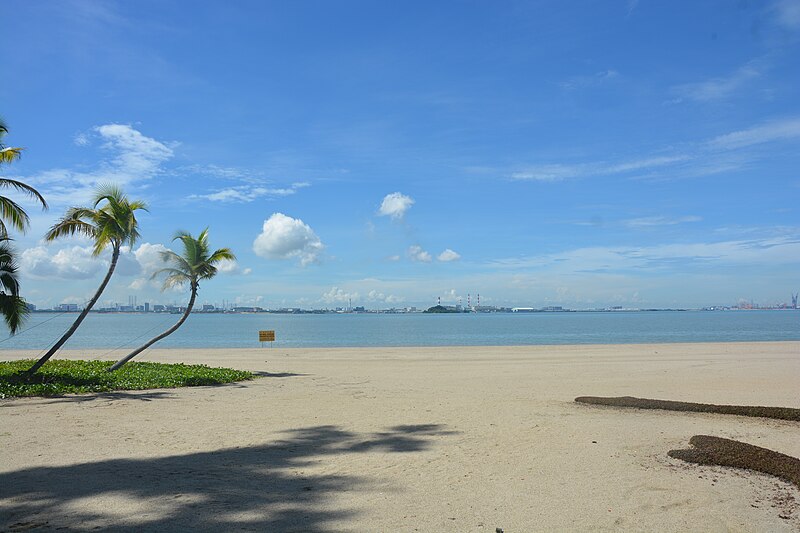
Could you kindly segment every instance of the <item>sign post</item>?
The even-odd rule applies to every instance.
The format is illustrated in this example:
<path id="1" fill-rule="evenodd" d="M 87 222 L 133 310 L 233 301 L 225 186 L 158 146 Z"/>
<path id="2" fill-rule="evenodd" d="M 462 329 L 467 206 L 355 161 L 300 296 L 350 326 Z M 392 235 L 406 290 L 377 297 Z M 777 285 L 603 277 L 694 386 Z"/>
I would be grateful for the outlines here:
<path id="1" fill-rule="evenodd" d="M 259 330 L 259 340 L 262 344 L 262 348 L 264 342 L 270 342 L 272 347 L 272 343 L 275 341 L 275 330 Z"/>

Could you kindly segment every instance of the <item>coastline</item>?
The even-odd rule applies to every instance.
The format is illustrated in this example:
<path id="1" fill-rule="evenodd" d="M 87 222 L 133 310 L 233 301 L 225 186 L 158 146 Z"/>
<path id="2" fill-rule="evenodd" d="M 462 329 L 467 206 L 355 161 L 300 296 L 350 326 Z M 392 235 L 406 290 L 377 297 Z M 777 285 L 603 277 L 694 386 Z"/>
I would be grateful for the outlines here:
<path id="1" fill-rule="evenodd" d="M 799 490 L 772 477 L 739 470 L 692 465 L 666 456 L 668 450 L 685 447 L 693 434 L 729 437 L 800 458 L 800 426 L 792 422 L 719 415 L 606 408 L 573 403 L 580 395 L 629 396 L 711 403 L 799 407 L 800 341 L 669 344 L 352 348 L 156 349 L 136 360 L 199 363 L 264 372 L 259 380 L 226 386 L 150 391 L 91 396 L 0 401 L 0 435 L 5 461 L 0 462 L 0 530 L 20 521 L 46 521 L 51 526 L 157 529 L 253 529 L 343 531 L 490 531 L 591 530 L 726 531 L 794 531 L 800 528 Z M 57 355 L 66 358 L 90 358 L 109 350 L 80 350 Z M 0 358 L 30 357 L 39 352 L 12 351 Z"/>

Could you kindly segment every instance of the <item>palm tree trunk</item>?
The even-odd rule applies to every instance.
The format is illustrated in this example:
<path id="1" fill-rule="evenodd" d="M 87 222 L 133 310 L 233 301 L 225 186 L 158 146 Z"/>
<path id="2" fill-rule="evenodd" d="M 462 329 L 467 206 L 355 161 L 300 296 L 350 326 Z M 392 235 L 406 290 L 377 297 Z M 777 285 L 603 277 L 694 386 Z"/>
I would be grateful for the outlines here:
<path id="1" fill-rule="evenodd" d="M 106 275 L 98 289 L 92 298 L 66 333 L 51 347 L 49 351 L 36 362 L 26 373 L 30 375 L 34 373 L 58 351 L 63 345 L 75 332 L 97 301 L 109 282 L 117 264 L 120 253 L 120 244 L 115 244 L 113 248 L 111 264 Z"/>
<path id="2" fill-rule="evenodd" d="M 137 355 L 157 342 L 175 332 L 188 318 L 192 310 L 196 298 L 198 286 L 194 283 L 192 283 L 191 296 L 185 312 L 178 322 L 170 328 L 150 340 L 146 343 L 115 363 L 115 364 L 107 370 L 110 372 L 117 370 Z"/>

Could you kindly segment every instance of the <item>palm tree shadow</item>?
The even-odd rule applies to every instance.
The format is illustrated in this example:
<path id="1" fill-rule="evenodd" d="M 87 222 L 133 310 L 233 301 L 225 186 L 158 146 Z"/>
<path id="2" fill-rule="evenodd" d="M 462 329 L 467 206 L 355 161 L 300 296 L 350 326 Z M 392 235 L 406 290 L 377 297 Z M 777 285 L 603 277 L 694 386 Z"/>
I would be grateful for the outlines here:
<path id="1" fill-rule="evenodd" d="M 140 391 L 134 390 L 132 391 L 122 391 L 91 393 L 42 397 L 32 397 L 28 398 L 29 402 L 41 405 L 60 403 L 83 403 L 97 401 L 104 401 L 133 400 L 146 402 L 165 399 L 174 399 L 176 396 L 174 392 L 161 390 L 144 390 Z"/>
<path id="2" fill-rule="evenodd" d="M 0 474 L 0 530 L 14 530 L 31 527 L 93 529 L 108 531 L 227 531 L 231 530 L 320 532 L 334 530 L 336 521 L 356 517 L 358 510 L 335 508 L 331 503 L 333 496 L 342 491 L 369 490 L 370 480 L 362 476 L 347 474 L 303 474 L 304 467 L 334 454 L 360 453 L 375 450 L 394 452 L 416 452 L 429 449 L 435 437 L 454 434 L 439 424 L 412 426 L 397 426 L 375 434 L 358 434 L 333 426 L 308 427 L 288 432 L 286 438 L 268 444 L 149 459 L 115 459 L 64 466 L 29 468 Z"/>

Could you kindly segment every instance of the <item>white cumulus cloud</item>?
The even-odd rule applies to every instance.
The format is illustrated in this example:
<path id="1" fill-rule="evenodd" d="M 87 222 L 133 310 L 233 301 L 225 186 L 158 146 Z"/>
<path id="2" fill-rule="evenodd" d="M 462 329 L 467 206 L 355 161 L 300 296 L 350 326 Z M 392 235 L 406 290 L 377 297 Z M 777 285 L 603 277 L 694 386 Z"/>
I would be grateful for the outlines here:
<path id="1" fill-rule="evenodd" d="M 25 249 L 20 255 L 20 265 L 23 272 L 35 278 L 77 280 L 98 278 L 108 270 L 110 262 L 110 250 L 106 250 L 98 256 L 92 256 L 93 246 L 74 245 L 57 249 L 41 246 Z M 167 249 L 161 244 L 144 243 L 132 252 L 128 246 L 122 247 L 115 271 L 115 276 L 137 276 L 142 279 L 133 281 L 138 286 L 143 286 L 153 273 L 164 266 L 158 253 Z"/>
<path id="2" fill-rule="evenodd" d="M 367 295 L 367 299 L 372 302 L 382 302 L 390 304 L 400 303 L 404 301 L 404 297 L 399 297 L 392 294 L 385 294 L 382 292 L 375 290 L 370 290 Z"/>
<path id="3" fill-rule="evenodd" d="M 252 272 L 252 268 L 242 268 L 239 263 L 235 260 L 221 260 L 216 266 L 219 273 L 229 274 L 236 275 L 248 275 Z"/>
<path id="4" fill-rule="evenodd" d="M 22 251 L 20 255 L 20 267 L 25 274 L 40 278 L 79 279 L 89 279 L 108 268 L 107 260 L 94 257 L 92 253 L 92 248 L 88 246 L 74 246 L 61 249 L 53 253 L 47 248 L 42 245 Z"/>
<path id="5" fill-rule="evenodd" d="M 414 204 L 414 200 L 410 197 L 399 192 L 394 192 L 385 196 L 378 211 L 379 216 L 388 216 L 396 220 L 402 219 L 406 211 Z"/>
<path id="6" fill-rule="evenodd" d="M 418 245 L 411 245 L 408 250 L 408 255 L 412 261 L 423 262 L 431 262 L 432 258 L 431 254 L 423 249 Z"/>
<path id="7" fill-rule="evenodd" d="M 138 272 L 139 276 L 130 283 L 129 288 L 139 290 L 148 286 L 158 288 L 162 287 L 162 281 L 151 279 L 153 274 L 157 271 L 168 266 L 161 257 L 161 253 L 168 249 L 162 244 L 143 243 L 131 254 L 138 266 Z"/>
<path id="8" fill-rule="evenodd" d="M 358 300 L 360 296 L 358 292 L 347 292 L 340 288 L 333 286 L 331 290 L 323 294 L 321 298 L 322 301 L 328 304 L 341 303 L 348 303 L 352 300 Z"/>
<path id="9" fill-rule="evenodd" d="M 256 238 L 253 244 L 253 249 L 256 254 L 267 259 L 288 259 L 297 258 L 302 266 L 317 262 L 324 248 L 323 244 L 312 228 L 301 220 L 290 217 L 282 213 L 275 213 L 264 222 L 262 231 Z"/>
<path id="10" fill-rule="evenodd" d="M 438 255 L 437 259 L 441 262 L 447 262 L 456 261 L 460 259 L 461 255 L 449 248 L 444 250 L 441 254 Z"/>

